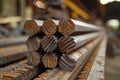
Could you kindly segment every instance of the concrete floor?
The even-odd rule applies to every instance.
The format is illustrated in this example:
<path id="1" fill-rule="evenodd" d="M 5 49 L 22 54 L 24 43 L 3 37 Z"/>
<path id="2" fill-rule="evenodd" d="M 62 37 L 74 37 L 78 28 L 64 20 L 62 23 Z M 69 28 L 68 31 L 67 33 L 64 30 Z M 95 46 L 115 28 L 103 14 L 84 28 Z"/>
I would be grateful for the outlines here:
<path id="1" fill-rule="evenodd" d="M 106 58 L 106 62 L 105 71 L 105 80 L 120 80 L 120 55 L 118 55 L 114 57 L 113 58 L 109 57 Z"/>

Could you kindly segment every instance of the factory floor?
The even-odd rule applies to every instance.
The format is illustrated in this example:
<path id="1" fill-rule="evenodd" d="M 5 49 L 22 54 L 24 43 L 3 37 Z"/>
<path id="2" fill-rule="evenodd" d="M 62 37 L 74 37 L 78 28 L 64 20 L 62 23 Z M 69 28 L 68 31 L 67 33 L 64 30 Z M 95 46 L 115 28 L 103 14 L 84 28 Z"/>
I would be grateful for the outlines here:
<path id="1" fill-rule="evenodd" d="M 120 80 L 120 55 L 118 55 L 114 57 L 106 57 L 106 61 L 105 72 L 105 80 Z"/>

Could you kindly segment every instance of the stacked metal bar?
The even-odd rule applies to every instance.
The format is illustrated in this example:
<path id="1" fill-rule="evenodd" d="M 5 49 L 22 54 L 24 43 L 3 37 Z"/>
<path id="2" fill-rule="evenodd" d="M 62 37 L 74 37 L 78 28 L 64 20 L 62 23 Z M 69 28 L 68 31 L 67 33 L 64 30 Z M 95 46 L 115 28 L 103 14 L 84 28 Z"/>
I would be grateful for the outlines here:
<path id="1" fill-rule="evenodd" d="M 46 68 L 50 68 L 52 69 L 56 67 L 59 63 L 59 61 L 63 58 L 64 54 L 70 54 L 81 47 L 82 46 L 91 41 L 100 36 L 101 33 L 100 32 L 96 32 L 88 34 L 82 35 L 72 36 L 68 36 L 71 34 L 76 32 L 80 33 L 83 28 L 84 30 L 82 31 L 98 31 L 98 29 L 93 27 L 89 29 L 85 27 L 84 26 L 81 30 L 81 26 L 77 24 L 74 21 L 76 20 L 67 19 L 69 20 L 61 20 L 61 21 L 49 19 L 44 21 L 34 20 L 30 20 L 26 21 L 24 27 L 24 31 L 30 36 L 26 42 L 26 44 L 28 48 L 29 51 L 32 51 L 32 53 L 29 53 L 27 59 L 28 57 L 29 64 L 36 66 L 40 64 L 41 63 L 43 63 Z M 71 61 L 71 64 L 75 63 L 73 62 L 75 61 Z M 66 61 L 67 59 L 70 60 L 68 58 L 64 58 Z M 60 56 L 62 55 L 62 57 Z"/>
<path id="2" fill-rule="evenodd" d="M 103 33 L 101 28 L 98 28 L 93 25 L 84 23 L 82 22 L 70 19 L 68 20 L 62 20 L 60 21 L 58 20 L 49 19 L 44 21 L 38 20 L 29 20 L 25 22 L 24 26 L 24 30 L 29 36 L 27 40 L 26 39 L 26 46 L 25 45 L 14 46 L 9 48 L 3 49 L 0 50 L 0 61 L 2 67 L 2 64 L 6 66 L 0 68 L 0 80 L 30 80 L 34 78 L 34 80 L 43 80 L 41 79 L 50 80 L 56 80 L 60 79 L 65 80 L 69 79 L 73 80 L 74 79 L 92 54 L 92 52 L 98 44 L 101 41 Z M 9 66 L 5 65 L 5 63 L 6 64 L 19 60 L 22 59 L 20 62 L 16 62 L 12 64 Z M 25 55 L 27 55 L 27 61 L 25 60 L 26 61 L 22 60 L 25 59 Z M 27 45 L 27 47 L 29 51 L 26 50 L 26 47 Z M 84 34 L 80 35 L 83 32 L 85 32 Z M 77 35 L 73 35 L 76 33 L 77 33 Z M 91 27 L 86 27 L 86 26 L 90 26 Z M 87 32 L 89 32 L 89 33 L 85 33 Z M 4 52 L 7 51 L 9 52 Z M 39 76 L 37 75 L 40 74 Z"/>

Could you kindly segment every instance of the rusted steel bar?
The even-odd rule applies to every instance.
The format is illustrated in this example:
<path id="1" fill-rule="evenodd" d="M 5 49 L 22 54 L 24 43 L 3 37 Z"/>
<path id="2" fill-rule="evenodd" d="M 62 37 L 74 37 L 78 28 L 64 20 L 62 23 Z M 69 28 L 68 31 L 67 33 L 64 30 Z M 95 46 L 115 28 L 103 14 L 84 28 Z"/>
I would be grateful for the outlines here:
<path id="1" fill-rule="evenodd" d="M 72 34 L 72 33 L 75 28 L 75 26 L 72 20 L 67 20 L 63 21 L 60 21 L 58 27 L 58 32 L 62 33 L 64 35 L 68 35 Z"/>
<path id="2" fill-rule="evenodd" d="M 43 73 L 39 75 L 35 78 L 33 79 L 35 80 L 61 80 L 60 77 L 61 76 L 63 76 L 65 72 L 65 71 L 58 69 L 60 68 L 56 68 L 52 70 L 47 70 Z M 54 78 L 53 79 L 53 77 L 54 77 Z M 58 78 L 59 76 L 59 79 Z"/>
<path id="3" fill-rule="evenodd" d="M 1 67 L 0 68 L 0 75 L 4 72 L 11 70 L 25 63 L 27 63 L 27 62 L 26 58 L 25 60 L 22 60 L 8 65 Z"/>
<path id="4" fill-rule="evenodd" d="M 3 80 L 30 80 L 39 74 L 44 70 L 44 68 L 43 65 L 38 66 L 36 67 L 29 65 L 25 63 L 25 64 L 20 65 L 17 67 L 11 70 L 5 72 L 1 74 L 0 79 Z M 41 69 L 39 69 L 40 67 Z M 43 69 L 42 69 L 42 68 L 43 68 Z"/>
<path id="5" fill-rule="evenodd" d="M 100 49 L 100 45 L 102 41 L 101 41 L 94 51 L 93 52 L 90 58 L 86 63 L 82 69 L 79 73 L 78 78 L 77 76 L 77 80 L 84 80 L 82 79 L 87 80 L 88 75 L 90 71 L 95 58 L 99 49 Z"/>
<path id="6" fill-rule="evenodd" d="M 48 53 L 44 54 L 44 56 L 42 57 L 42 61 L 45 67 L 48 68 L 52 69 L 56 67 L 58 64 L 58 56 L 54 53 Z"/>
<path id="7" fill-rule="evenodd" d="M 96 32 L 94 33 L 86 34 L 78 36 L 74 36 L 70 37 L 71 36 L 65 36 L 61 37 L 58 41 L 58 45 L 60 50 L 63 54 L 70 54 L 71 53 L 85 44 L 95 39 L 95 38 L 100 36 L 102 34 L 100 32 Z"/>
<path id="8" fill-rule="evenodd" d="M 24 25 L 24 28 L 23 29 L 26 33 L 27 34 L 31 36 L 41 31 L 41 27 L 43 23 L 43 21 L 37 20 L 27 20 Z"/>
<path id="9" fill-rule="evenodd" d="M 99 42 L 100 42 L 101 38 L 100 38 L 98 39 L 97 39 L 93 41 L 88 44 L 87 44 L 83 47 L 77 51 L 72 54 L 73 55 L 69 55 L 70 59 L 69 61 L 68 59 L 68 64 L 71 60 L 72 61 L 76 62 L 74 63 L 73 64 L 77 63 L 76 64 L 75 68 L 71 71 L 67 72 L 66 69 L 70 67 L 66 67 L 64 71 L 64 69 L 62 70 L 58 68 L 52 69 L 54 70 L 46 71 L 46 72 L 39 75 L 38 77 L 34 78 L 34 80 L 43 80 L 41 79 L 50 80 L 75 80 L 78 74 L 89 58 L 92 53 L 92 52 Z M 77 62 L 74 61 L 77 60 Z"/>
<path id="10" fill-rule="evenodd" d="M 0 48 L 0 66 L 7 64 L 11 62 L 15 62 L 14 61 L 26 58 L 26 54 L 28 53 L 27 47 L 23 44 L 19 45 L 17 45 L 3 48 Z"/>
<path id="11" fill-rule="evenodd" d="M 75 33 L 88 32 L 101 30 L 102 29 L 97 26 L 90 24 L 79 21 L 71 19 L 63 21 L 60 21 L 58 27 L 58 31 L 64 35 L 70 35 Z"/>
<path id="12" fill-rule="evenodd" d="M 27 56 L 28 63 L 31 65 L 36 66 L 40 64 L 42 56 L 42 54 L 37 52 L 30 52 L 32 53 L 28 53 Z"/>
<path id="13" fill-rule="evenodd" d="M 33 37 L 29 37 L 26 42 L 26 44 L 28 48 L 29 51 L 35 51 L 39 49 L 41 44 L 41 41 L 39 37 L 37 37 L 31 36 Z"/>
<path id="14" fill-rule="evenodd" d="M 59 62 L 59 67 L 64 70 L 68 71 L 72 71 L 76 66 L 79 66 L 77 65 L 82 63 L 81 60 L 84 61 L 88 55 L 92 54 L 91 53 L 99 42 L 100 42 L 101 38 L 99 38 L 89 43 L 83 47 L 69 55 L 70 54 L 63 54 Z"/>
<path id="15" fill-rule="evenodd" d="M 47 35 L 51 35 L 56 33 L 57 31 L 57 26 L 53 20 L 51 19 L 47 19 L 49 20 L 45 20 L 42 27 L 42 31 Z"/>
<path id="16" fill-rule="evenodd" d="M 56 48 L 57 50 L 57 38 L 55 36 L 48 35 L 44 36 L 41 40 L 41 45 L 43 50 L 48 53 L 49 52 L 51 52 L 55 50 Z"/>
<path id="17" fill-rule="evenodd" d="M 20 36 L 16 37 L 11 37 L 1 38 L 0 41 L 0 47 L 4 47 L 8 46 L 21 44 L 25 42 L 26 41 L 28 37 L 26 36 Z"/>
<path id="18" fill-rule="evenodd" d="M 100 46 L 100 48 L 97 53 L 97 56 L 96 56 L 93 64 L 90 72 L 87 78 L 87 80 L 95 80 L 93 79 L 101 80 L 99 79 L 104 80 L 104 75 L 105 77 L 104 73 L 105 61 L 106 45 L 107 43 L 107 38 L 106 35 L 102 42 Z"/>
<path id="19" fill-rule="evenodd" d="M 41 79 L 46 80 L 47 80 L 47 77 L 51 75 L 49 74 L 53 71 L 51 70 L 46 70 L 45 72 L 39 75 L 35 78 L 33 79 L 36 80 L 43 80 Z"/>

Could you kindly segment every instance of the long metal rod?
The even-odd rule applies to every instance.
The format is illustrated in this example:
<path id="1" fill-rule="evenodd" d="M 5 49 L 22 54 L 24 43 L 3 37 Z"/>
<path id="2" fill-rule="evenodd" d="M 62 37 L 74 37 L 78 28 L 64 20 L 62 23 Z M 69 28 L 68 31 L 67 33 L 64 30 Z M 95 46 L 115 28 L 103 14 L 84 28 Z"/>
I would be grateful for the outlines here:
<path id="1" fill-rule="evenodd" d="M 11 47 L 0 48 L 0 66 L 4 65 L 8 63 L 13 62 L 17 60 L 19 60 L 25 58 L 26 58 L 26 54 L 29 53 L 26 51 L 28 51 L 26 46 L 23 44 L 22 45 L 10 46 Z"/>
<path id="2" fill-rule="evenodd" d="M 58 45 L 60 50 L 63 54 L 70 54 L 71 53 L 85 44 L 95 39 L 95 38 L 100 36 L 102 34 L 99 32 L 94 32 L 96 33 L 92 33 L 78 36 L 71 37 L 69 36 L 65 36 L 61 37 L 58 41 Z"/>
<path id="3" fill-rule="evenodd" d="M 103 29 L 101 28 L 98 26 L 97 26 L 90 24 L 79 21 L 71 19 L 68 20 L 62 21 L 59 22 L 58 28 L 58 32 L 62 33 L 64 35 L 71 35 L 75 33 L 79 33 L 78 34 L 82 32 L 88 32 L 95 31 L 99 31 Z"/>
<path id="4" fill-rule="evenodd" d="M 21 44 L 25 42 L 27 40 L 28 36 L 20 36 L 18 37 L 11 37 L 1 38 L 0 41 L 0 47 L 4 47 L 8 46 Z"/>
<path id="5" fill-rule="evenodd" d="M 87 28 L 91 30 L 102 30 L 103 28 L 99 26 L 88 23 L 87 23 L 80 21 L 72 19 L 71 19 L 75 25 L 79 26 L 80 27 L 81 26 Z"/>

